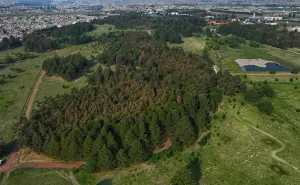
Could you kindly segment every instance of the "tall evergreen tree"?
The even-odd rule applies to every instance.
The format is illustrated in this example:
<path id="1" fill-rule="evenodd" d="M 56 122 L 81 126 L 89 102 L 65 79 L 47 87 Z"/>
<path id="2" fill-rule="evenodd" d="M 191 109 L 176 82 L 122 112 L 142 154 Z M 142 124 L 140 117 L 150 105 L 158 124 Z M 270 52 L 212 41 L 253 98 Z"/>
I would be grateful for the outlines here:
<path id="1" fill-rule="evenodd" d="M 99 150 L 98 159 L 97 165 L 99 169 L 103 170 L 107 170 L 114 169 L 117 165 L 117 161 L 116 163 L 115 157 L 111 151 L 105 146 L 107 145 L 103 145 L 100 151 Z"/>

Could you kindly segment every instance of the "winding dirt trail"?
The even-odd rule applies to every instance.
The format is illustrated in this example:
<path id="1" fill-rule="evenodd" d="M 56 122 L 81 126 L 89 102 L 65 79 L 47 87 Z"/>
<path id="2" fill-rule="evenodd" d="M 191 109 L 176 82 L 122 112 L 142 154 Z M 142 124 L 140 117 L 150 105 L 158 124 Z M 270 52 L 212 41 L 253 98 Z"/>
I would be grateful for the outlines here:
<path id="1" fill-rule="evenodd" d="M 40 75 L 34 86 L 28 101 L 27 104 L 25 111 L 25 116 L 28 120 L 30 118 L 30 114 L 32 109 L 33 104 L 37 94 L 39 86 L 46 73 L 46 72 L 47 71 L 43 70 Z"/>
<path id="2" fill-rule="evenodd" d="M 260 129 L 255 127 L 249 123 L 251 121 L 245 120 L 243 119 L 238 116 L 237 111 L 235 115 L 238 120 L 244 123 L 246 123 L 246 125 L 257 131 L 266 136 L 274 140 L 281 145 L 281 147 L 271 151 L 271 158 L 275 160 L 288 166 L 298 172 L 300 172 L 300 168 L 298 168 L 295 166 L 289 163 L 285 160 L 277 156 L 277 154 L 285 150 L 285 144 L 277 138 L 274 136 Z M 262 121 L 263 123 L 263 118 Z"/>
<path id="3" fill-rule="evenodd" d="M 12 171 L 19 168 L 35 168 L 56 169 L 67 169 L 80 168 L 85 164 L 81 162 L 77 163 L 73 163 L 55 162 L 30 162 L 20 163 L 19 159 L 20 155 L 20 151 L 19 151 L 17 146 L 16 146 L 14 151 L 10 154 L 10 158 L 6 162 L 4 165 L 0 166 L 0 173 L 4 173 Z M 24 112 L 25 116 L 29 121 L 30 117 L 30 113 L 31 113 L 38 90 L 39 86 L 41 83 L 46 73 L 44 70 L 43 70 L 35 83 L 35 84 L 32 90 L 27 103 L 25 113 Z M 76 178 L 74 177 L 73 181 Z"/>

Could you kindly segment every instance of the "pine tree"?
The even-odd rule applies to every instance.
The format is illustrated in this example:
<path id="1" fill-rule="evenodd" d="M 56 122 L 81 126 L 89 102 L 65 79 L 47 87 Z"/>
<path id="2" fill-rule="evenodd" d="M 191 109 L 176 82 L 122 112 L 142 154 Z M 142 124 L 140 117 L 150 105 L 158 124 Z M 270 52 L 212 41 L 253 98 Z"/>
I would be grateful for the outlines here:
<path id="1" fill-rule="evenodd" d="M 105 144 L 101 136 L 99 135 L 93 143 L 92 148 L 92 154 L 98 153 Z"/>
<path id="2" fill-rule="evenodd" d="M 191 123 L 189 119 L 186 116 L 182 118 L 177 124 L 176 130 L 176 134 L 180 140 L 181 141 L 185 144 L 190 144 L 194 142 L 196 138 L 196 134 L 194 128 Z"/>
<path id="3" fill-rule="evenodd" d="M 130 149 L 129 150 L 129 157 L 133 163 L 136 163 L 144 161 L 147 157 L 147 155 L 145 151 L 145 149 L 141 142 L 138 140 L 134 140 L 136 141 L 133 141 Z"/>
<path id="4" fill-rule="evenodd" d="M 150 122 L 149 128 L 151 135 L 151 140 L 153 144 L 154 146 L 155 144 L 155 146 L 159 144 L 161 140 L 161 129 L 158 123 L 158 121 L 154 120 Z"/>
<path id="5" fill-rule="evenodd" d="M 117 152 L 116 156 L 117 162 L 118 160 L 118 165 L 123 166 L 128 166 L 129 160 L 129 158 L 126 152 L 122 149 L 121 149 Z"/>
<path id="6" fill-rule="evenodd" d="M 89 156 L 91 153 L 94 141 L 90 135 L 88 135 L 85 139 L 83 145 L 83 152 L 85 157 Z"/>
<path id="7" fill-rule="evenodd" d="M 100 151 L 99 150 L 98 161 L 97 165 L 99 169 L 104 170 L 114 169 L 117 165 L 117 163 L 114 156 L 110 150 L 105 146 L 107 145 L 103 145 Z"/>
<path id="8" fill-rule="evenodd" d="M 98 160 L 97 155 L 92 155 L 88 157 L 86 161 L 87 169 L 88 167 L 89 171 L 94 172 L 92 171 L 97 171 L 98 169 L 98 165 L 97 167 L 98 163 Z"/>
<path id="9" fill-rule="evenodd" d="M 115 141 L 114 137 L 110 131 L 107 137 L 107 144 L 112 151 L 114 152 L 118 151 L 119 146 L 117 142 Z"/>
<path id="10" fill-rule="evenodd" d="M 60 155 L 60 144 L 57 140 L 56 136 L 53 133 L 50 138 L 51 139 L 46 139 L 45 142 L 44 149 L 45 147 L 45 152 L 49 155 L 53 157 L 59 157 Z"/>

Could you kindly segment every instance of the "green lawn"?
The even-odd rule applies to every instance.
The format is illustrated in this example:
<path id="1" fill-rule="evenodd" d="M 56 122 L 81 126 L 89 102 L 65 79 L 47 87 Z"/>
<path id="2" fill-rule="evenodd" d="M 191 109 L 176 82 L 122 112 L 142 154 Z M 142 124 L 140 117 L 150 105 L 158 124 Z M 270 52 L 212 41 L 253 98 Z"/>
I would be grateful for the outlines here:
<path id="1" fill-rule="evenodd" d="M 10 56 L 14 57 L 14 54 L 17 53 L 25 53 L 23 45 L 22 47 L 20 47 L 13 49 L 5 51 L 1 51 L 0 54 L 0 60 L 5 58 L 6 55 L 10 55 Z M 38 53 L 32 52 L 30 52 L 30 53 L 38 55 Z"/>
<path id="2" fill-rule="evenodd" d="M 192 52 L 196 54 L 201 55 L 203 48 L 204 50 L 205 44 L 204 38 L 200 37 L 184 37 L 182 38 L 183 42 L 182 44 L 173 44 L 169 43 L 168 45 L 171 47 L 182 47 L 185 51 Z"/>
<path id="3" fill-rule="evenodd" d="M 300 54 L 294 53 L 293 50 L 284 50 L 264 45 L 259 48 L 256 48 L 250 47 L 246 45 L 241 45 L 240 48 L 231 48 L 227 46 L 223 46 L 218 50 L 212 50 L 210 53 L 210 57 L 219 67 L 229 71 L 235 73 L 243 72 L 243 69 L 234 61 L 237 59 L 255 59 L 259 58 L 280 63 L 281 64 L 291 68 L 296 67 L 300 67 Z"/>
<path id="4" fill-rule="evenodd" d="M 10 75 L 15 77 L 10 79 L 7 78 L 5 79 L 6 83 L 0 86 L 0 118 L 1 116 L 0 125 L 0 136 L 6 141 L 11 141 L 13 138 L 13 128 L 15 124 L 19 121 L 19 117 L 23 110 L 28 94 L 36 79 L 41 70 L 42 61 L 48 57 L 46 56 L 41 56 L 34 59 L 27 60 L 23 62 L 19 62 L 12 64 L 5 68 L 0 70 L 1 74 L 6 76 Z M 24 72 L 18 73 L 11 70 L 10 68 L 19 68 L 25 71 Z"/>
<path id="5" fill-rule="evenodd" d="M 102 25 L 93 25 L 95 26 L 95 30 L 92 31 L 86 34 L 95 38 L 97 38 L 99 36 L 100 36 L 105 33 L 107 33 L 105 34 L 109 33 L 109 27 L 110 27 L 114 28 L 112 29 L 115 30 L 115 27 L 111 25 L 106 24 Z"/>
<path id="6" fill-rule="evenodd" d="M 71 183 L 66 180 L 58 175 L 55 171 L 46 169 L 19 169 L 10 173 L 8 178 L 6 182 L 6 185 L 71 185 Z"/>

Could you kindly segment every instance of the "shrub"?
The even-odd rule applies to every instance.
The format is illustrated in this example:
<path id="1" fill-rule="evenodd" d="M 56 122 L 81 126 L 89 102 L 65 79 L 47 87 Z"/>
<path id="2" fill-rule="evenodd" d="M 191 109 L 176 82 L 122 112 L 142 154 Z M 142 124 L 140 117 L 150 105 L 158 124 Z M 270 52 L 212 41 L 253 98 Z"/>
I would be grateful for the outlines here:
<path id="1" fill-rule="evenodd" d="M 289 80 L 292 84 L 294 80 L 293 79 L 293 78 L 290 78 Z"/>
<path id="2" fill-rule="evenodd" d="M 249 46 L 252 47 L 259 48 L 260 47 L 260 43 L 256 41 L 251 40 L 249 43 Z"/>
<path id="3" fill-rule="evenodd" d="M 292 69 L 291 72 L 293 74 L 298 74 L 300 70 L 300 69 Z"/>
<path id="4" fill-rule="evenodd" d="M 245 100 L 246 100 L 250 102 L 258 102 L 262 96 L 261 95 L 257 90 L 258 89 L 252 88 L 254 89 L 251 89 L 247 92 L 245 94 Z"/>
<path id="5" fill-rule="evenodd" d="M 264 102 L 260 102 L 258 105 L 259 111 L 260 111 L 269 115 L 274 111 L 274 108 L 271 102 L 269 101 L 262 101 Z"/>
<path id="6" fill-rule="evenodd" d="M 269 97 L 274 97 L 275 96 L 275 92 L 270 86 L 266 85 L 265 85 L 261 87 L 261 92 L 265 95 Z"/>
<path id="7" fill-rule="evenodd" d="M 276 71 L 274 70 L 272 70 L 268 73 L 272 74 L 276 74 Z"/>

